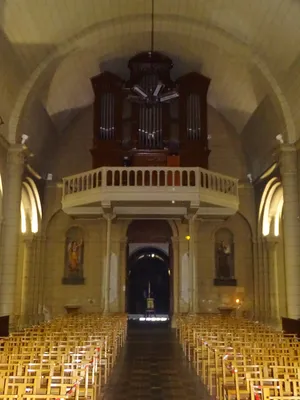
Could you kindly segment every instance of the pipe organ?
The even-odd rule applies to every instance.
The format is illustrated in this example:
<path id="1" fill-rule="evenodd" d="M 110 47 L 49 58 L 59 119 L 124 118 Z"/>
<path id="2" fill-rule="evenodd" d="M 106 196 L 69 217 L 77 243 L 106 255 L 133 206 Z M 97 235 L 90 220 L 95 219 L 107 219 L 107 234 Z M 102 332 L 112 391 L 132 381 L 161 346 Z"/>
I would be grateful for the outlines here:
<path id="1" fill-rule="evenodd" d="M 115 99 L 113 93 L 108 92 L 101 94 L 100 100 L 100 115 L 99 138 L 101 140 L 114 140 L 115 126 L 115 115 L 114 109 Z"/>
<path id="2" fill-rule="evenodd" d="M 94 105 L 94 131 L 93 146 L 91 150 L 93 161 L 93 168 L 104 166 L 122 166 L 125 159 L 131 166 L 160 166 L 169 165 L 170 158 L 176 156 L 180 166 L 199 166 L 207 168 L 209 152 L 207 137 L 207 93 L 211 79 L 195 72 L 191 72 L 173 81 L 170 76 L 173 64 L 170 58 L 159 52 L 145 52 L 138 54 L 130 59 L 128 65 L 130 72 L 128 81 L 124 81 L 119 77 L 109 72 L 104 72 L 92 78 L 91 81 L 95 96 Z M 132 90 L 136 86 L 140 92 L 137 96 Z M 175 89 L 178 97 L 169 96 Z M 162 96 L 156 96 L 161 90 Z"/>

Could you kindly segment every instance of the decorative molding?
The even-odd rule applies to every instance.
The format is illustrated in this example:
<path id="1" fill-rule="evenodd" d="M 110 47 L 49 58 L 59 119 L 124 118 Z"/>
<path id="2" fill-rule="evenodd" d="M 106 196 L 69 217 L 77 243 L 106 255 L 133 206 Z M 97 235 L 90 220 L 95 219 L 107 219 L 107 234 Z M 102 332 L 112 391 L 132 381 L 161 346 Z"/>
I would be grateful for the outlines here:
<path id="1" fill-rule="evenodd" d="M 280 152 L 292 152 L 297 150 L 296 144 L 284 144 L 280 145 Z M 297 144 L 299 142 L 298 140 Z M 299 143 L 298 146 L 300 145 Z"/>
<path id="2" fill-rule="evenodd" d="M 65 285 L 84 285 L 85 283 L 85 278 L 83 277 L 63 277 L 62 280 L 62 284 Z"/>
<path id="3" fill-rule="evenodd" d="M 16 164 L 20 165 L 24 163 L 24 150 L 22 145 L 18 144 L 12 144 L 14 145 L 10 145 L 7 150 L 7 163 L 10 164 Z"/>

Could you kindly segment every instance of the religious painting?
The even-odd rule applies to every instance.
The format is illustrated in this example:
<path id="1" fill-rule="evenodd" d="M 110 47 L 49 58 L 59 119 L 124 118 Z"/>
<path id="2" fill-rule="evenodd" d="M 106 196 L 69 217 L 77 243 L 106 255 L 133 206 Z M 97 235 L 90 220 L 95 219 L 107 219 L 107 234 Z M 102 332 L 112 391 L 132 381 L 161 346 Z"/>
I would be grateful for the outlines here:
<path id="1" fill-rule="evenodd" d="M 65 264 L 63 282 L 65 284 L 71 284 L 76 285 L 84 283 L 83 269 L 84 263 L 84 245 L 83 234 L 82 230 L 78 227 L 73 227 L 68 230 L 66 234 L 65 245 Z"/>
<path id="2" fill-rule="evenodd" d="M 221 229 L 216 232 L 215 237 L 215 285 L 222 286 L 235 286 L 236 284 L 234 268 L 234 238 L 232 233 L 227 229 Z"/>

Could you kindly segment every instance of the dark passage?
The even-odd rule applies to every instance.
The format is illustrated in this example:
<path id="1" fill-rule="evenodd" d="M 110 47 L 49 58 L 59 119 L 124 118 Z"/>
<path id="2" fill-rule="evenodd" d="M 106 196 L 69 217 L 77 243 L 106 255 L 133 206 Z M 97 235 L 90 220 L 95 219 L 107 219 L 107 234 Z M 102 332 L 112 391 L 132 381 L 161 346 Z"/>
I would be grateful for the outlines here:
<path id="1" fill-rule="evenodd" d="M 185 360 L 179 344 L 178 344 L 175 333 L 167 325 L 161 326 L 142 325 L 138 323 L 130 323 L 128 333 L 127 343 L 120 356 L 104 393 L 104 400 L 123 400 L 127 399 L 142 400 L 150 399 L 157 400 L 179 399 L 192 400 L 208 400 L 210 398 L 199 379 L 189 367 Z"/>
<path id="2" fill-rule="evenodd" d="M 170 305 L 171 297 L 170 288 L 171 272 L 169 264 L 169 257 L 160 250 L 153 248 L 144 248 L 134 253 L 129 259 L 127 267 L 127 312 L 131 314 L 144 314 L 146 311 L 146 301 L 147 297 L 154 297 L 154 306 L 156 314 L 168 314 L 170 310 Z"/>

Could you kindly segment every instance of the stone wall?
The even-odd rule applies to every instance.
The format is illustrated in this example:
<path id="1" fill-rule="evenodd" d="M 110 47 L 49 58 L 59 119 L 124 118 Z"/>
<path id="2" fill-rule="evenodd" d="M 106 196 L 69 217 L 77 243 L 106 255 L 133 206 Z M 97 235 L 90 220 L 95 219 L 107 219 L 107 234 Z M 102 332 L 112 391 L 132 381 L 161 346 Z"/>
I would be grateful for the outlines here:
<path id="1" fill-rule="evenodd" d="M 61 136 L 56 152 L 53 156 L 50 171 L 55 179 L 47 183 L 44 191 L 42 236 L 46 247 L 33 262 L 42 265 L 42 273 L 36 274 L 34 281 L 27 281 L 32 274 L 26 272 L 26 245 L 21 237 L 19 270 L 23 272 L 23 278 L 19 278 L 18 287 L 17 312 L 20 313 L 22 300 L 34 285 L 42 288 L 42 294 L 31 296 L 30 302 L 39 302 L 39 308 L 45 308 L 52 316 L 65 313 L 65 305 L 79 305 L 83 311 L 104 310 L 104 286 L 103 273 L 106 257 L 106 221 L 102 219 L 78 219 L 69 217 L 61 211 L 61 178 L 90 169 L 92 160 L 89 151 L 92 144 L 92 109 L 88 108 L 81 113 Z M 243 301 L 243 307 L 252 312 L 253 286 L 252 233 L 255 230 L 255 211 L 252 186 L 247 183 L 247 170 L 239 137 L 234 130 L 213 108 L 209 107 L 209 129 L 211 137 L 210 144 L 211 151 L 210 166 L 212 170 L 239 178 L 242 183 L 240 190 L 241 202 L 241 213 L 226 220 L 212 220 L 196 221 L 194 237 L 195 247 L 194 260 L 196 268 L 196 286 L 197 300 L 196 309 L 201 312 L 215 312 L 219 306 L 227 302 L 233 302 L 238 295 Z M 173 231 L 174 266 L 173 270 L 174 312 L 186 312 L 190 310 L 191 284 L 189 273 L 189 244 L 185 237 L 188 233 L 188 225 L 186 221 L 170 221 Z M 130 220 L 114 220 L 112 224 L 111 247 L 111 273 L 109 297 L 109 307 L 111 311 L 125 311 L 126 261 L 126 232 Z M 226 227 L 232 231 L 235 239 L 235 264 L 237 287 L 224 288 L 215 286 L 214 233 L 219 227 Z M 85 281 L 83 285 L 63 284 L 62 279 L 64 275 L 65 261 L 66 231 L 75 226 L 82 229 L 84 240 L 84 275 Z M 38 307 L 32 304 L 29 308 L 31 313 L 36 312 Z"/>

